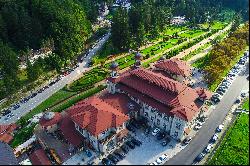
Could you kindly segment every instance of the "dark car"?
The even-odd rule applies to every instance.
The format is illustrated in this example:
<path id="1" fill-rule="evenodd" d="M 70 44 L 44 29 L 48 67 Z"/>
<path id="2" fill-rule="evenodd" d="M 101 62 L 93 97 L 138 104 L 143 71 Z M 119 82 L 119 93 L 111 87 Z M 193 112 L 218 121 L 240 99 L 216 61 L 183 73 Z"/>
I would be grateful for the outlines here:
<path id="1" fill-rule="evenodd" d="M 135 121 L 131 121 L 130 124 L 136 128 L 139 129 L 142 127 L 138 124 L 139 123 Z"/>
<path id="2" fill-rule="evenodd" d="M 107 158 L 113 162 L 115 164 L 120 160 L 114 156 L 110 154 L 110 155 L 107 156 Z"/>
<path id="3" fill-rule="evenodd" d="M 3 111 L 2 114 L 4 116 L 12 112 L 8 109 L 7 109 Z"/>
<path id="4" fill-rule="evenodd" d="M 121 148 L 125 153 L 128 153 L 129 152 L 129 148 L 125 145 L 122 145 Z"/>
<path id="5" fill-rule="evenodd" d="M 131 141 L 127 141 L 126 144 L 128 146 L 132 149 L 136 148 L 135 147 L 135 146 Z"/>
<path id="6" fill-rule="evenodd" d="M 161 140 L 167 135 L 164 133 L 159 133 L 157 136 L 157 140 Z"/>
<path id="7" fill-rule="evenodd" d="M 135 132 L 135 130 L 133 126 L 129 124 L 128 123 L 127 128 L 128 130 L 134 132 Z"/>
<path id="8" fill-rule="evenodd" d="M 106 165 L 112 165 L 111 161 L 109 159 L 105 158 L 103 158 L 102 161 L 103 164 Z"/>
<path id="9" fill-rule="evenodd" d="M 206 154 L 202 153 L 198 155 L 195 159 L 196 162 L 200 162 L 204 157 L 205 155 Z"/>
<path id="10" fill-rule="evenodd" d="M 168 144 L 171 140 L 168 136 L 162 143 L 162 146 L 167 146 Z"/>
<path id="11" fill-rule="evenodd" d="M 121 159 L 124 159 L 124 156 L 117 152 L 114 152 L 114 156 L 115 154 L 119 159 L 123 160 Z"/>
<path id="12" fill-rule="evenodd" d="M 132 143 L 138 146 L 140 146 L 142 143 L 140 141 L 133 138 L 131 141 Z"/>
<path id="13" fill-rule="evenodd" d="M 190 143 L 192 139 L 192 138 L 188 136 L 189 137 L 187 137 L 183 140 L 183 144 L 186 145 Z"/>

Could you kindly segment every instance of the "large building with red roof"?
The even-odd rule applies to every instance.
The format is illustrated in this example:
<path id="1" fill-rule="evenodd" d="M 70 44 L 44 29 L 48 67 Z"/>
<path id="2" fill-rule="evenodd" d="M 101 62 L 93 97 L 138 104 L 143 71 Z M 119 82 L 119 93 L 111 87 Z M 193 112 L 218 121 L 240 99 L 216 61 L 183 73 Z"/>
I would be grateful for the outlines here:
<path id="1" fill-rule="evenodd" d="M 117 137 L 126 131 L 125 123 L 129 120 L 128 116 L 122 112 L 122 109 L 114 107 L 99 97 L 93 96 L 76 104 L 76 105 L 68 109 L 67 112 L 74 123 L 76 129 L 85 139 L 85 140 L 89 142 L 93 149 L 100 152 L 106 152 L 114 149 L 116 144 L 121 140 Z"/>
<path id="2" fill-rule="evenodd" d="M 154 70 L 155 72 L 159 72 L 166 76 L 171 78 L 180 82 L 183 82 L 190 77 L 192 72 L 192 68 L 187 64 L 187 62 L 180 60 L 176 58 L 174 58 L 172 59 L 164 60 L 160 60 L 157 64 L 156 62 Z"/>
<path id="3" fill-rule="evenodd" d="M 135 55 L 136 61 L 135 65 L 129 70 L 120 74 L 117 72 L 119 67 L 117 63 L 112 63 L 110 67 L 111 71 L 111 75 L 107 80 L 107 89 L 96 95 L 79 102 L 62 113 L 46 113 L 40 121 L 41 128 L 48 132 L 60 131 L 69 144 L 74 147 L 88 146 L 96 151 L 105 153 L 110 152 L 123 143 L 128 133 L 126 125 L 130 119 L 146 119 L 147 123 L 152 127 L 157 127 L 164 131 L 177 140 L 180 140 L 190 132 L 190 127 L 194 122 L 200 112 L 203 102 L 212 96 L 207 90 L 200 88 L 194 89 L 179 81 L 173 79 L 173 75 L 180 75 L 184 77 L 188 76 L 191 72 L 189 67 L 187 67 L 176 59 L 169 61 L 158 61 L 159 64 L 163 63 L 162 67 L 158 66 L 151 70 L 140 68 L 142 55 L 138 53 Z M 53 146 L 57 143 L 53 143 L 49 146 Z"/>
<path id="4" fill-rule="evenodd" d="M 158 127 L 170 134 L 174 138 L 178 140 L 182 139 L 185 135 L 185 131 L 187 131 L 194 122 L 194 121 L 199 114 L 203 102 L 211 97 L 209 92 L 201 88 L 194 89 L 181 82 L 192 74 L 191 67 L 177 59 L 172 59 L 170 60 L 161 60 L 156 64 L 154 69 L 149 70 L 138 67 L 132 69 L 119 75 L 117 69 L 111 68 L 111 77 L 107 79 L 107 89 L 110 95 L 115 95 L 118 97 L 124 95 L 128 96 L 132 101 L 136 102 L 139 107 L 136 111 L 134 109 L 135 117 L 141 116 L 148 119 L 149 124 L 153 127 Z M 183 80 L 179 79 L 183 76 Z"/>

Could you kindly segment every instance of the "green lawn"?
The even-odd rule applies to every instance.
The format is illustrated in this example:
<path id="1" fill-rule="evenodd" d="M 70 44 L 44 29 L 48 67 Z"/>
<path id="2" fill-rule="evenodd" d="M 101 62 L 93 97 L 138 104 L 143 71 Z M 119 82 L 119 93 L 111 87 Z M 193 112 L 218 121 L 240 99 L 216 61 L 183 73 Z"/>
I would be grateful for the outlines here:
<path id="1" fill-rule="evenodd" d="M 51 107 L 60 102 L 77 93 L 75 92 L 70 92 L 64 89 L 61 89 L 46 100 L 43 102 L 38 106 L 30 112 L 24 116 L 25 121 L 26 120 L 29 120 L 31 118 L 35 115 L 39 113 L 44 112 L 47 108 Z"/>
<path id="2" fill-rule="evenodd" d="M 205 32 L 202 30 L 189 30 L 179 35 L 180 36 L 184 38 L 193 38 L 201 35 Z"/>
<path id="3" fill-rule="evenodd" d="M 186 61 L 193 57 L 194 56 L 200 53 L 207 48 L 212 45 L 211 42 L 209 42 L 207 43 L 195 50 L 184 57 L 183 56 L 182 60 Z"/>
<path id="4" fill-rule="evenodd" d="M 243 104 L 242 108 L 248 110 L 249 110 L 249 98 L 247 99 L 246 100 Z"/>
<path id="5" fill-rule="evenodd" d="M 95 68 L 85 73 L 84 76 L 77 80 L 72 83 L 69 87 L 70 90 L 77 91 L 86 90 L 93 87 L 95 83 L 96 83 L 105 79 L 108 75 L 108 71 L 99 68 Z"/>
<path id="6" fill-rule="evenodd" d="M 208 161 L 208 165 L 249 165 L 249 115 L 245 114 L 241 114 L 233 125 L 227 132 L 221 144 L 214 155 L 210 161 Z"/>

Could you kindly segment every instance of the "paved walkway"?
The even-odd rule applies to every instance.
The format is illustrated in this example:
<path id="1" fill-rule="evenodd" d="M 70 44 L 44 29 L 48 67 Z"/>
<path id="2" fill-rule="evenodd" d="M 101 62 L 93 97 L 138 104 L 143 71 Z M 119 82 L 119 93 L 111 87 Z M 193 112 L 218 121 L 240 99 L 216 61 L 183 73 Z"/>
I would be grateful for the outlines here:
<path id="1" fill-rule="evenodd" d="M 197 49 L 207 43 L 211 41 L 216 38 L 216 37 L 220 35 L 231 28 L 232 24 L 230 23 L 229 25 L 222 30 L 221 30 L 218 32 L 214 34 L 208 38 L 205 39 L 193 46 L 179 53 L 177 56 L 173 57 L 174 58 L 178 58 L 180 59 L 184 57 L 193 51 Z"/>

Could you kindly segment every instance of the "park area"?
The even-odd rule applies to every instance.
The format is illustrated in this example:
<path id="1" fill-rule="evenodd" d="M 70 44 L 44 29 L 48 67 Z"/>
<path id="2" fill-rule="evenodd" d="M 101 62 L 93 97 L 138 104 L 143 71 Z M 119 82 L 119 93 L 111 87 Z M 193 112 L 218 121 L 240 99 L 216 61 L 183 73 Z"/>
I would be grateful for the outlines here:
<path id="1" fill-rule="evenodd" d="M 208 165 L 249 165 L 249 115 L 244 113 L 242 113 L 237 119 L 236 121 L 227 132 L 221 144 L 217 150 L 213 157 L 208 163 Z M 249 112 L 249 99 L 247 99 L 243 105 L 243 109 L 248 109 Z"/>
<path id="2" fill-rule="evenodd" d="M 171 25 L 166 27 L 165 30 L 156 37 L 152 39 L 148 39 L 150 44 L 142 47 L 140 52 L 144 55 L 144 59 L 147 59 L 157 54 L 160 54 L 169 49 L 188 40 L 196 38 L 198 38 L 201 36 L 205 35 L 208 31 L 202 27 L 197 29 L 193 29 L 189 28 L 186 26 L 175 26 Z M 109 59 L 110 55 L 114 55 L 111 57 L 117 57 L 125 54 L 118 51 L 114 48 L 112 44 L 109 40 L 104 46 L 102 50 L 101 49 L 93 59 L 93 64 L 96 65 L 106 61 Z M 222 29 L 228 25 L 228 23 L 221 22 L 217 21 L 216 21 L 211 25 L 211 29 L 214 33 L 217 31 Z M 133 63 L 134 63 L 133 59 L 131 59 L 131 54 L 128 55 L 118 60 L 121 63 L 123 60 L 123 63 L 128 63 L 128 65 L 124 65 L 125 67 L 129 66 Z M 124 67 L 122 66 L 122 68 L 126 68 Z"/>
<path id="3" fill-rule="evenodd" d="M 107 63 L 103 65 L 103 68 L 99 67 L 96 67 L 89 71 L 83 74 L 81 78 L 75 81 L 71 84 L 67 86 L 53 95 L 41 104 L 38 107 L 31 111 L 25 116 L 18 121 L 18 124 L 22 124 L 23 128 L 14 135 L 18 135 L 24 132 L 26 136 L 25 138 L 15 139 L 12 145 L 14 147 L 22 143 L 28 139 L 32 136 L 32 126 L 26 128 L 29 119 L 38 114 L 47 110 L 55 112 L 60 112 L 75 104 L 75 103 L 100 91 L 105 88 L 102 86 L 94 87 L 94 83 L 95 84 L 103 80 L 108 76 L 109 72 L 109 67 L 111 63 Z M 197 29 L 192 30 L 185 27 L 170 27 L 164 31 L 165 35 L 160 35 L 157 42 L 141 51 L 143 54 L 143 58 L 146 59 L 153 57 L 155 57 L 146 63 L 148 64 L 155 61 L 167 51 L 171 48 L 180 44 L 180 46 L 173 49 L 177 52 L 187 48 L 207 37 L 213 33 L 208 33 L 204 30 Z M 115 61 L 119 64 L 119 68 L 122 69 L 131 66 L 135 63 L 134 54 L 128 54 L 127 56 L 119 58 Z M 99 52 L 98 56 L 95 59 L 98 65 L 102 60 L 106 61 L 109 54 L 115 50 L 109 47 L 110 43 L 107 43 L 107 47 L 103 48 L 106 49 L 101 51 L 108 56 L 101 56 Z M 190 41 L 186 41 L 189 37 Z M 180 34 L 176 34 L 177 31 Z M 111 50 L 105 50 L 109 48 Z M 157 57 L 154 56 L 157 55 Z"/>

